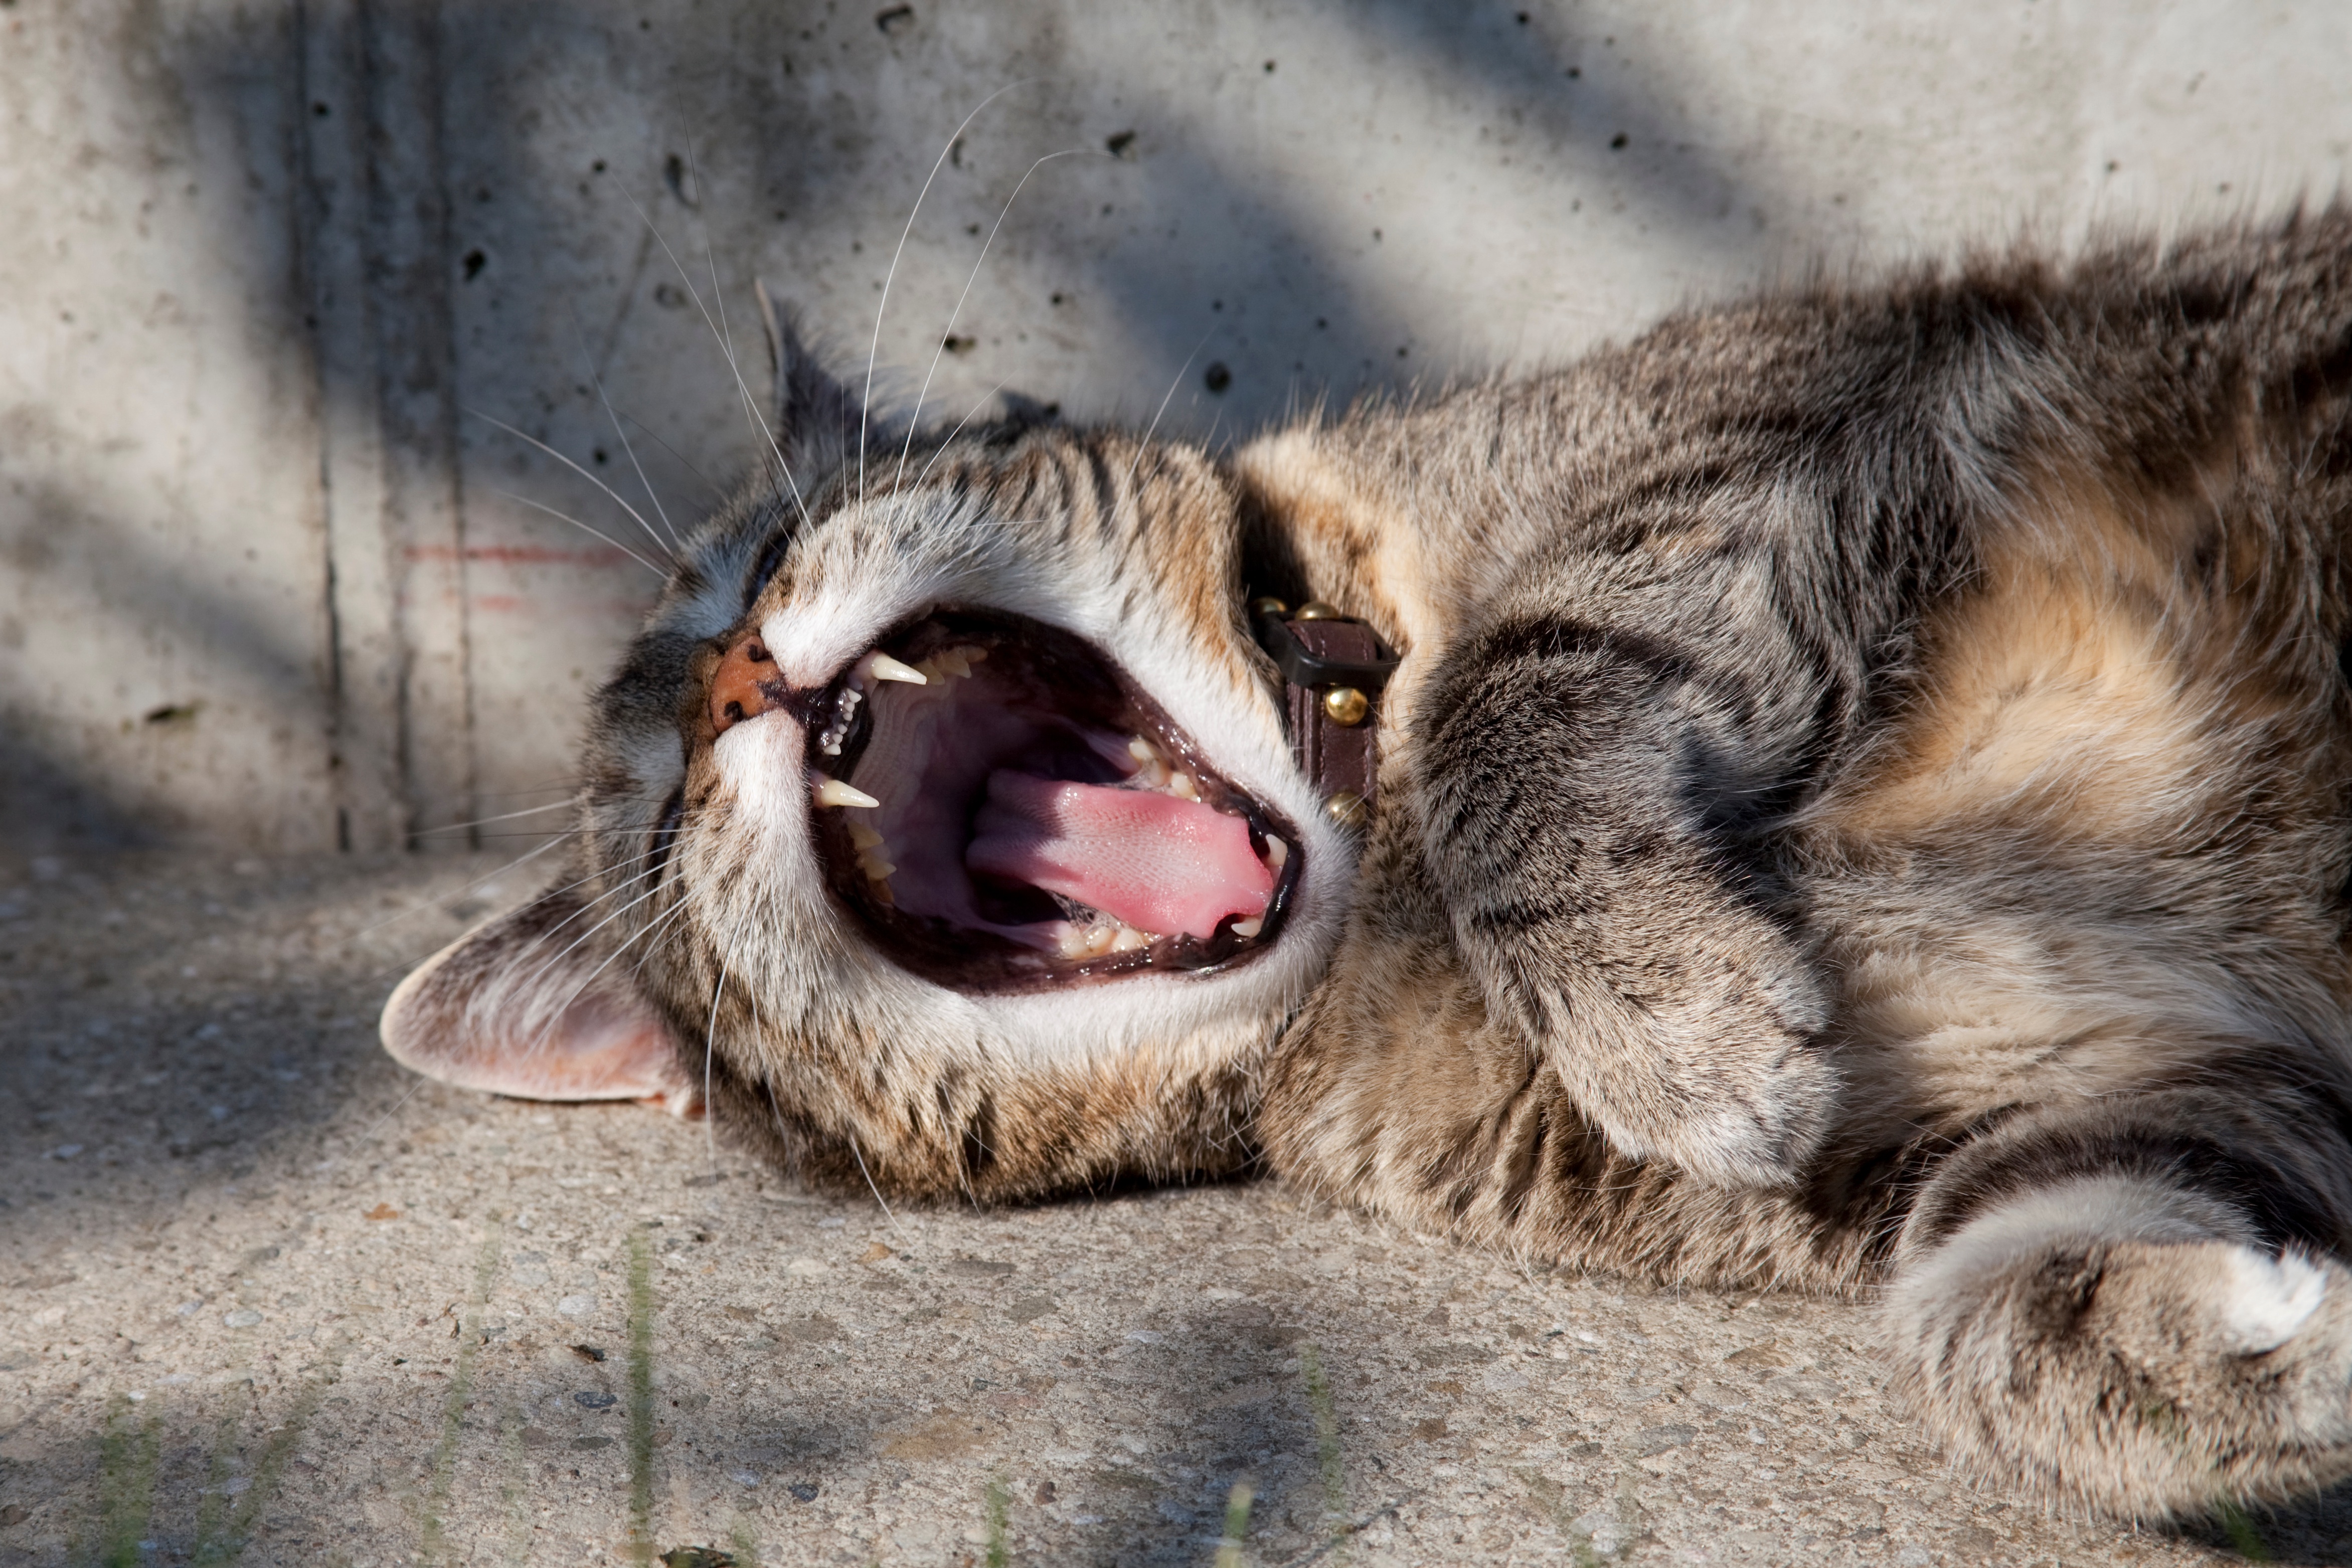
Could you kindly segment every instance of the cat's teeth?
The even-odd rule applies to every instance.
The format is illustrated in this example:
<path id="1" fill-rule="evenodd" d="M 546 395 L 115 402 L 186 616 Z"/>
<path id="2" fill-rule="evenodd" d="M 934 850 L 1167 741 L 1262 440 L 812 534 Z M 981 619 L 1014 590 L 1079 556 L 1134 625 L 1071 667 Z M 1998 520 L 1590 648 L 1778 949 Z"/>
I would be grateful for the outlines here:
<path id="1" fill-rule="evenodd" d="M 960 678 L 967 678 L 970 674 L 970 665 L 975 657 L 985 657 L 984 651 L 976 648 L 964 647 L 943 650 L 932 655 L 929 663 L 943 673 Z"/>
<path id="2" fill-rule="evenodd" d="M 906 683 L 919 685 L 929 685 L 929 679 L 922 671 L 877 650 L 868 653 L 858 664 L 856 674 L 862 677 L 877 680 Z"/>
<path id="3" fill-rule="evenodd" d="M 881 805 L 878 800 L 842 781 L 813 772 L 814 801 L 818 806 L 833 808 L 843 807 L 874 808 Z"/>
<path id="4" fill-rule="evenodd" d="M 863 852 L 879 847 L 885 842 L 883 835 L 863 823 L 853 821 L 848 824 L 847 834 L 854 848 Z"/>
<path id="5" fill-rule="evenodd" d="M 1115 936 L 1108 946 L 1110 951 L 1119 953 L 1138 950 L 1149 946 L 1153 938 L 1148 934 L 1122 924 L 1118 929 Z"/>
<path id="6" fill-rule="evenodd" d="M 1200 798 L 1196 785 L 1190 775 L 1177 772 L 1170 779 L 1168 787 L 1170 793 L 1185 800 L 1197 801 Z"/>
<path id="7" fill-rule="evenodd" d="M 1063 922 L 1055 933 L 1056 955 L 1067 960 L 1089 956 L 1090 951 L 1089 941 L 1093 928 L 1081 926 L 1073 923 Z"/>
<path id="8" fill-rule="evenodd" d="M 1129 739 L 1127 746 L 1129 755 L 1139 763 L 1150 764 L 1158 759 L 1158 751 L 1149 741 L 1139 736 Z"/>
<path id="9" fill-rule="evenodd" d="M 1259 918 L 1250 918 L 1234 922 L 1232 929 L 1234 935 L 1244 938 L 1252 938 L 1256 936 L 1263 928 L 1263 920 Z"/>
<path id="10" fill-rule="evenodd" d="M 1268 833 L 1265 837 L 1265 862 L 1271 870 L 1279 872 L 1286 862 L 1289 849 L 1284 840 Z"/>

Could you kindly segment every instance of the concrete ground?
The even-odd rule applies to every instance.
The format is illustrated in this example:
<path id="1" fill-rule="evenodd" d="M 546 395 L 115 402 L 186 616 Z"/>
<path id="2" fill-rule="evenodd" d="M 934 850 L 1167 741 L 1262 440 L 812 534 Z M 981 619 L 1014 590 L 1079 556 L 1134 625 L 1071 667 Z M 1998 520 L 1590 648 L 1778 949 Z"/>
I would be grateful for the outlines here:
<path id="1" fill-rule="evenodd" d="M 2295 1563 L 2352 1563 L 2352 1493 L 2200 1533 L 2145 1532 L 2065 1521 L 1958 1482 L 1879 1393 L 1859 1310 L 1784 1299 L 1666 1293 L 1612 1278 L 1529 1269 L 1309 1202 L 1272 1181 L 991 1212 L 899 1212 L 805 1194 L 686 1124 L 631 1107 L 547 1107 L 458 1093 L 404 1076 L 373 1045 L 373 1014 L 402 967 L 534 879 L 451 858 L 263 862 L 145 857 L 0 862 L 0 1114 L 11 1131 L 0 1169 L 0 1563 L 1679 1563 L 2183 1564 L 2267 1556 Z"/>

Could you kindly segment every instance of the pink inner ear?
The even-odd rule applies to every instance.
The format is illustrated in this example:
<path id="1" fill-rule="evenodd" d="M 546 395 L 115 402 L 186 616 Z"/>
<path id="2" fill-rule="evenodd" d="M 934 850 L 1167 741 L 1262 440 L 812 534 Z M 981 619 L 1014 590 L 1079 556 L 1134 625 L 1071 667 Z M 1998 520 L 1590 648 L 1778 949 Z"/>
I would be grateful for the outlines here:
<path id="1" fill-rule="evenodd" d="M 560 930 L 576 904 L 546 900 L 477 930 L 431 958 L 404 980 L 386 1005 L 380 1030 L 387 1052 L 417 1072 L 458 1086 L 526 1099 L 565 1101 L 632 1099 L 662 1101 L 681 1113 L 698 1106 L 698 1088 L 682 1069 L 672 1036 L 656 1010 L 584 946 L 570 947 Z"/>

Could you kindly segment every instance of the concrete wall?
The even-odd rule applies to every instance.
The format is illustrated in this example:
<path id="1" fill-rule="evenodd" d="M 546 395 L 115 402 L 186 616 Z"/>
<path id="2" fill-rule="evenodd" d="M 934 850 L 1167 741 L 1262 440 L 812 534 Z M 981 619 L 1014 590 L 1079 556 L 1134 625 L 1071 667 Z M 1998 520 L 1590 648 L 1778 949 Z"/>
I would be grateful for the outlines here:
<path id="1" fill-rule="evenodd" d="M 385 0 L 0 0 L 0 844 L 184 838 L 271 850 L 399 845 L 422 830 L 552 800 L 564 780 L 581 700 L 651 594 L 650 541 L 612 499 L 493 419 L 550 444 L 655 516 L 596 390 L 602 384 L 669 517 L 693 514 L 754 452 L 720 340 L 761 365 L 751 280 L 765 277 L 862 370 L 887 280 L 882 385 L 951 420 L 1005 387 L 1084 415 L 1121 415 L 1224 440 L 1318 394 L 1561 354 L 1637 328 L 1670 305 L 1797 269 L 2031 233 L 2064 241 L 2103 223 L 2172 225 L 2334 193 L 2352 141 L 2347 8 L 2222 4 L 1739 5 L 1736 0 L 997 1 L 499 0 L 436 5 Z M 888 266 L 935 158 L 989 95 L 938 172 L 893 279 Z"/>

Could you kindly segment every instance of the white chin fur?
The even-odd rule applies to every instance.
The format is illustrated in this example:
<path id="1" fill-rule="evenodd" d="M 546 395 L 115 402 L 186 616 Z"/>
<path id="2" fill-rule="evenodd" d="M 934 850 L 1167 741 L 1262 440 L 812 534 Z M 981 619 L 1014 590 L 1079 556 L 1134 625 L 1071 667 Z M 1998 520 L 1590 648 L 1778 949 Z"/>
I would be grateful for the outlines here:
<path id="1" fill-rule="evenodd" d="M 2229 1256 L 2229 1277 L 2220 1306 L 2224 1328 L 2238 1348 L 2248 1354 L 2268 1352 L 2285 1343 L 2323 1303 L 2327 1282 L 2322 1270 L 2291 1250 L 2274 1259 L 2251 1249 L 2238 1249 Z"/>

